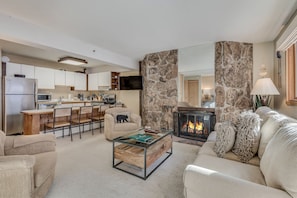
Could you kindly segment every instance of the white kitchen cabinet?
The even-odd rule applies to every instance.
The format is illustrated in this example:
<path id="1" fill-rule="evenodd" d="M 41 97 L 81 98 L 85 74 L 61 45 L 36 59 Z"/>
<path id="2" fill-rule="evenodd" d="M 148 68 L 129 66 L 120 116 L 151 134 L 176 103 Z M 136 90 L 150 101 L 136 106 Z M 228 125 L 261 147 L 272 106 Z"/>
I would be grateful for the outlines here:
<path id="1" fill-rule="evenodd" d="M 98 91 L 98 73 L 91 73 L 93 74 L 88 74 L 88 90 L 90 91 L 94 91 L 94 90 Z"/>
<path id="2" fill-rule="evenodd" d="M 35 77 L 38 81 L 38 89 L 55 89 L 55 70 L 53 69 L 41 67 L 35 67 Z"/>
<path id="3" fill-rule="evenodd" d="M 35 66 L 22 64 L 21 67 L 21 74 L 25 75 L 26 78 L 34 79 L 35 77 Z"/>
<path id="4" fill-rule="evenodd" d="M 111 72 L 102 72 L 98 73 L 98 85 L 104 87 L 109 87 L 110 89 L 111 85 Z"/>
<path id="5" fill-rule="evenodd" d="M 75 76 L 75 72 L 66 71 L 66 79 L 65 83 L 66 81 L 65 85 L 68 86 L 74 86 L 75 84 L 74 80 Z"/>
<path id="6" fill-rule="evenodd" d="M 74 76 L 74 84 L 75 90 L 81 90 L 85 91 L 86 89 L 86 74 L 82 73 L 75 73 Z"/>
<path id="7" fill-rule="evenodd" d="M 14 63 L 8 62 L 6 64 L 6 76 L 9 77 L 14 77 L 14 74 L 21 74 L 21 64 Z"/>
<path id="8" fill-rule="evenodd" d="M 65 71 L 61 70 L 55 70 L 54 75 L 55 75 L 54 79 L 55 77 L 55 85 L 65 86 L 66 80 L 66 76 Z"/>
<path id="9" fill-rule="evenodd" d="M 6 76 L 10 77 L 14 77 L 15 74 L 20 74 L 25 75 L 26 78 L 34 78 L 34 66 L 22 64 L 7 62 L 6 65 Z"/>

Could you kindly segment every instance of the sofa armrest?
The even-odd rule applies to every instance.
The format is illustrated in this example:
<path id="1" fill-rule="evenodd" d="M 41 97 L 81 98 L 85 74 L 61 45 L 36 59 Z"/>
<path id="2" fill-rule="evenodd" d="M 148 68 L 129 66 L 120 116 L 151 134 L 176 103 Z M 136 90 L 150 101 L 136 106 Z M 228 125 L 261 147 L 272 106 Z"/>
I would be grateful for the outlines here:
<path id="1" fill-rule="evenodd" d="M 138 114 L 132 113 L 131 116 L 131 121 L 135 123 L 136 123 L 139 128 L 141 127 L 141 118 Z"/>
<path id="2" fill-rule="evenodd" d="M 280 197 L 288 198 L 292 198 L 287 192 L 248 181 L 222 174 L 218 172 L 197 166 L 193 165 L 188 165 L 184 172 L 184 192 L 186 198 L 197 197 L 205 197 L 214 198 L 218 197 L 239 198 L 252 198 L 256 197 L 260 198 L 264 198 L 268 197 L 273 198 L 282 198 Z"/>
<path id="3" fill-rule="evenodd" d="M 13 156 L 0 156 L 0 163 L 0 197 L 32 197 L 34 188 L 33 175 L 33 167 L 35 163 L 35 156 L 23 155 L 19 156 L 15 155 Z"/>
<path id="4" fill-rule="evenodd" d="M 56 141 L 55 135 L 53 134 L 38 134 L 36 135 L 31 135 L 11 136 L 7 136 L 5 142 L 4 149 L 5 155 L 32 155 L 40 153 L 55 151 Z"/>

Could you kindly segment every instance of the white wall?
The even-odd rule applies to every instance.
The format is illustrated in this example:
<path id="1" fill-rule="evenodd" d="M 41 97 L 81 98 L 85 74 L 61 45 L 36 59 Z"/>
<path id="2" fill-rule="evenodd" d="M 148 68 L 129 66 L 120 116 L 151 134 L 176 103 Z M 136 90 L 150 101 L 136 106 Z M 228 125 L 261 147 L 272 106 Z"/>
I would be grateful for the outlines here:
<path id="1" fill-rule="evenodd" d="M 260 74 L 259 76 L 261 65 L 263 64 L 265 65 L 267 69 L 267 73 L 266 77 L 268 77 L 272 79 L 274 82 L 274 43 L 272 42 L 268 42 L 264 43 L 254 43 L 253 46 L 253 85 L 254 85 L 256 81 L 260 78 Z"/>

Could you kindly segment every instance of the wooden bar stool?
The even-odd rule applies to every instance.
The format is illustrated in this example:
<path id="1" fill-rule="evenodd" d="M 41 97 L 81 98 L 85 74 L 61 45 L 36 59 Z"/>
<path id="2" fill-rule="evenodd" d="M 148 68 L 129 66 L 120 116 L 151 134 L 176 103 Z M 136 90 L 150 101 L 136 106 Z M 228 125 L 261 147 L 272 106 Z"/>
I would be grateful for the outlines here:
<path id="1" fill-rule="evenodd" d="M 69 135 L 71 135 L 71 142 L 72 140 L 71 122 L 72 110 L 72 108 L 70 107 L 66 107 L 68 108 L 55 108 L 53 114 L 53 119 L 52 121 L 48 120 L 49 121 L 45 124 L 45 128 L 44 133 L 46 133 L 46 130 L 47 128 L 52 129 L 54 134 L 56 129 L 62 128 L 62 137 L 64 137 L 64 128 L 67 127 L 68 127 L 69 131 Z"/>
<path id="2" fill-rule="evenodd" d="M 93 111 L 93 106 L 82 106 L 79 108 L 78 117 L 73 119 L 72 120 L 72 125 L 78 125 L 79 129 L 80 138 L 81 140 L 81 124 L 83 127 L 83 133 L 84 131 L 84 124 L 88 123 L 90 126 L 92 132 L 92 136 L 94 134 L 93 131 L 92 115 Z"/>
<path id="3" fill-rule="evenodd" d="M 95 107 L 94 105 L 93 110 L 93 114 L 92 118 L 93 122 L 98 122 L 99 124 L 100 131 L 101 133 L 102 124 L 104 121 L 105 109 L 106 111 L 109 107 L 110 109 L 110 105 L 106 104 L 102 105 L 100 105 Z"/>

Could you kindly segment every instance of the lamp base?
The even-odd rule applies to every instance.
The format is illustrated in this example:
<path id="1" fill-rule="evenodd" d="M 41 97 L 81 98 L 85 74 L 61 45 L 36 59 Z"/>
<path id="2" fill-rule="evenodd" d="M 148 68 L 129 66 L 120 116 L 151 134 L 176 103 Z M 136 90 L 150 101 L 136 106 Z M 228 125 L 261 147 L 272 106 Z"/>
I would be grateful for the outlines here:
<path id="1" fill-rule="evenodd" d="M 254 103 L 253 106 L 254 110 L 255 110 L 262 106 L 269 106 L 271 101 L 271 100 L 270 96 L 265 96 L 267 95 L 263 96 L 259 95 L 255 95 L 253 103 Z"/>

